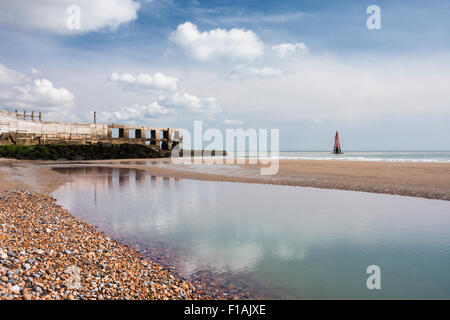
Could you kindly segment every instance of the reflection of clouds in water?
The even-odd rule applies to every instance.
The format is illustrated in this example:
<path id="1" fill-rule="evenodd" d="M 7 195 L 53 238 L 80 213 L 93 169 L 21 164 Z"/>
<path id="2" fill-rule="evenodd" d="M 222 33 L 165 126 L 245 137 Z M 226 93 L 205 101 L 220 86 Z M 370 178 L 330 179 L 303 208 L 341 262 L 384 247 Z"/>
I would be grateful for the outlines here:
<path id="1" fill-rule="evenodd" d="M 172 229 L 189 228 L 194 232 L 224 228 L 230 228 L 232 233 L 244 239 L 257 239 L 268 238 L 274 241 L 284 239 L 305 246 L 320 242 L 321 246 L 334 246 L 337 240 L 355 244 L 359 246 L 375 247 L 387 240 L 402 242 L 412 231 L 419 234 L 412 239 L 420 239 L 423 222 L 441 233 L 446 231 L 433 224 L 438 219 L 426 220 L 430 216 L 421 213 L 430 211 L 433 206 L 437 212 L 443 205 L 438 201 L 354 192 L 268 185 L 206 182 L 189 180 L 182 186 L 173 179 L 152 176 L 147 172 L 124 168 L 84 167 L 65 168 L 74 180 L 62 188 L 70 191 L 56 193 L 64 198 L 63 203 L 70 208 L 87 205 L 91 202 L 108 207 L 108 217 L 115 227 L 141 231 L 152 230 L 165 235 Z M 202 235 L 206 238 L 210 236 L 208 232 Z M 390 223 L 394 217 L 397 223 Z M 78 193 L 83 197 L 73 197 Z M 90 209 L 97 209 L 94 205 Z"/>
<path id="2" fill-rule="evenodd" d="M 307 254 L 306 248 L 300 247 L 294 247 L 282 242 L 278 243 L 274 243 L 275 248 L 264 248 L 262 244 L 257 242 L 249 242 L 245 243 L 239 242 L 228 243 L 228 245 L 223 245 L 210 244 L 203 238 L 204 242 L 190 249 L 195 252 L 196 258 L 186 259 L 185 272 L 195 271 L 195 263 L 190 260 L 198 260 L 211 267 L 220 271 L 241 272 L 251 272 L 256 270 L 258 262 L 271 254 L 278 257 L 283 260 L 293 260 L 300 261 L 305 259 Z"/>
<path id="3" fill-rule="evenodd" d="M 296 260 L 300 261 L 305 259 L 307 252 L 306 248 L 302 247 L 297 247 L 295 248 L 286 244 L 287 243 L 279 243 L 277 248 L 274 252 L 275 255 L 284 260 Z"/>
<path id="4" fill-rule="evenodd" d="M 161 247 L 168 246 L 180 251 L 183 258 L 176 262 L 188 275 L 209 267 L 218 272 L 241 274 L 262 271 L 261 275 L 278 284 L 277 280 L 286 276 L 285 285 L 298 285 L 292 279 L 297 276 L 306 282 L 319 278 L 334 282 L 327 273 L 315 274 L 318 264 L 332 267 L 340 262 L 332 254 L 338 252 L 351 252 L 357 264 L 367 259 L 368 254 L 400 245 L 408 249 L 414 259 L 418 254 L 425 257 L 433 251 L 444 255 L 450 251 L 448 240 L 449 202 L 355 192 L 254 184 L 184 180 L 180 182 L 153 176 L 146 172 L 144 177 L 138 172 L 115 168 L 111 170 L 79 168 L 72 170 L 74 181 L 62 187 L 56 196 L 65 207 L 75 210 L 85 221 L 100 225 L 111 226 L 120 236 L 138 239 L 143 244 L 160 243 Z"/>
<path id="5" fill-rule="evenodd" d="M 163 236 L 169 233 L 170 231 L 170 226 L 176 224 L 176 216 L 174 217 L 168 217 L 163 215 L 165 214 L 159 214 L 150 220 L 147 220 L 145 225 L 141 224 L 140 227 L 141 230 L 149 230 L 148 226 L 149 227 L 151 227 L 155 229 L 157 233 Z"/>
<path id="6" fill-rule="evenodd" d="M 332 247 L 336 245 L 336 240 L 355 243 L 359 246 L 374 247 L 386 240 L 386 229 L 396 228 L 395 232 L 388 233 L 390 240 L 403 241 L 407 232 L 411 233 L 413 221 L 424 218 L 416 214 L 415 206 L 427 200 L 408 199 L 389 196 L 351 192 L 292 187 L 205 182 L 188 180 L 181 186 L 172 178 L 152 176 L 147 172 L 134 169 L 95 167 L 84 167 L 66 168 L 74 181 L 65 186 L 71 191 L 64 198 L 64 204 L 70 208 L 82 206 L 81 202 L 96 204 L 88 209 L 96 210 L 98 205 L 108 207 L 107 219 L 114 229 L 126 232 L 151 233 L 164 237 L 174 232 L 184 233 L 188 242 L 194 233 L 196 238 L 201 237 L 206 242 L 212 233 L 221 237 L 221 241 L 235 243 L 233 237 L 238 237 L 240 241 L 260 241 L 268 238 L 274 246 L 280 246 L 279 255 L 283 257 L 298 255 L 302 258 L 302 253 L 296 248 L 301 244 L 305 249 L 319 243 L 323 247 Z M 404 223 L 389 224 L 393 216 Z M 228 229 L 234 236 L 224 236 L 223 229 Z M 70 196 L 79 193 L 82 197 Z M 227 166 L 219 166 L 227 170 Z M 297 253 L 289 253 L 290 249 Z M 395 203 L 402 202 L 401 206 Z"/>
<path id="7" fill-rule="evenodd" d="M 243 271 L 248 272 L 254 271 L 258 262 L 263 258 L 263 248 L 260 244 L 253 242 L 245 243 L 235 247 L 235 243 L 223 244 L 219 246 L 205 242 L 199 244 L 194 246 L 191 251 L 196 253 L 196 258 L 212 268 L 222 271 L 241 272 Z"/>

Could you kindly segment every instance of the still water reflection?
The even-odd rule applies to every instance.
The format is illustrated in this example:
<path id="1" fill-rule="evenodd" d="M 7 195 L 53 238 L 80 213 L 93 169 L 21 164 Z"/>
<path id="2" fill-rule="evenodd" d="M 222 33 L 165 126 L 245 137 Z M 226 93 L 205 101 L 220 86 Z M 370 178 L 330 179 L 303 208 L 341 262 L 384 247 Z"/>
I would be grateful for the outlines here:
<path id="1" fill-rule="evenodd" d="M 59 202 L 79 217 L 139 250 L 164 266 L 172 266 L 185 278 L 197 280 L 206 275 L 210 286 L 222 285 L 230 295 L 248 291 L 243 297 L 294 298 L 450 298 L 450 202 L 355 192 L 284 186 L 204 181 L 157 177 L 143 170 L 101 167 L 58 167 L 54 169 L 72 176 L 71 182 L 63 186 L 53 194 Z M 366 267 L 374 264 L 380 266 L 382 275 L 382 290 L 368 290 L 366 286 Z"/>

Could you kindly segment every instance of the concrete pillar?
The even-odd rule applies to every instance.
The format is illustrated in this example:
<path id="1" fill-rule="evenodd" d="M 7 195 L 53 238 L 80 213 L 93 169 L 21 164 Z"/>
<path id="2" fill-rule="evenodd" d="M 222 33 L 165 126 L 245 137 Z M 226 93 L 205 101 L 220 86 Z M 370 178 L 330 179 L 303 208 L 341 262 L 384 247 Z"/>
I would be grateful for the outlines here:
<path id="1" fill-rule="evenodd" d="M 34 111 L 31 112 L 31 118 L 33 122 L 34 120 Z"/>
<path id="2" fill-rule="evenodd" d="M 42 115 L 40 111 L 39 114 L 39 121 L 42 121 Z"/>
<path id="3" fill-rule="evenodd" d="M 155 133 L 156 139 L 155 144 L 159 149 L 160 145 L 160 131 L 159 129 L 155 129 Z"/>
<path id="4" fill-rule="evenodd" d="M 165 138 L 167 139 L 166 144 L 167 142 L 167 150 L 171 150 L 171 135 L 170 128 L 167 128 L 166 133 L 167 136 Z"/>

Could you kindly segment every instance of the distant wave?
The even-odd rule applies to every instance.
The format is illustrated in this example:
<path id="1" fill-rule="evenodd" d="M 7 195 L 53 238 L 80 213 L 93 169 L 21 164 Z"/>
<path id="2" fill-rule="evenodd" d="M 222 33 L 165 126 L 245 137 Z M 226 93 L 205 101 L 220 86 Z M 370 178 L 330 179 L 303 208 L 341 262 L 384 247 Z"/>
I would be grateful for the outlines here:
<path id="1" fill-rule="evenodd" d="M 335 156 L 328 152 L 279 152 L 279 157 L 269 156 L 265 156 L 260 158 L 273 159 L 277 158 L 281 160 L 327 160 L 350 161 L 362 161 L 385 162 L 404 162 L 427 163 L 450 163 L 450 152 L 443 151 L 437 152 L 408 152 L 404 151 L 400 152 L 382 152 L 379 151 L 375 152 L 348 152 L 347 154 L 343 154 L 339 156 Z M 254 158 L 254 156 L 249 157 L 248 155 L 239 152 L 238 154 L 229 153 L 227 157 L 232 158 L 236 156 L 236 158 Z"/>
<path id="2" fill-rule="evenodd" d="M 422 162 L 445 163 L 450 163 L 450 159 L 418 159 L 386 158 L 382 158 L 360 157 L 341 157 L 343 158 L 335 157 L 336 158 L 330 157 L 296 157 L 294 156 L 290 157 L 284 156 L 280 156 L 279 159 L 282 160 L 327 160 L 350 161 L 363 161 L 386 162 Z"/>

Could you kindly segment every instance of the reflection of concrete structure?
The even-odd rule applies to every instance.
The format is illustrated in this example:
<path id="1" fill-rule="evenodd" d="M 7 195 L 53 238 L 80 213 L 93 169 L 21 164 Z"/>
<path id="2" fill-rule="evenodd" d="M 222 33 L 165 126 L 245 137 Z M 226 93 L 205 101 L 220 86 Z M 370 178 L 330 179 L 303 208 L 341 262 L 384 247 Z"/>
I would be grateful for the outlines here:
<path id="1" fill-rule="evenodd" d="M 102 142 L 107 142 L 117 144 L 127 143 L 148 145 L 165 150 L 170 150 L 178 144 L 182 143 L 182 133 L 180 129 L 162 128 L 138 126 L 128 126 L 117 124 L 97 124 L 94 117 L 94 123 L 90 124 L 86 123 L 78 123 L 52 122 L 42 121 L 41 113 L 36 117 L 33 111 L 31 114 L 14 112 L 10 112 L 5 110 L 0 110 L 0 145 L 7 145 L 11 144 L 22 145 L 55 144 L 84 144 Z"/>
<path id="2" fill-rule="evenodd" d="M 72 178 L 71 187 L 81 190 L 87 190 L 89 186 L 94 186 L 94 191 L 110 190 L 116 188 L 121 189 L 124 187 L 136 186 L 143 187 L 161 186 L 178 188 L 180 184 L 180 178 L 158 176 L 152 175 L 147 171 L 142 169 L 93 166 L 73 167 L 68 167 L 62 166 L 60 167 L 54 167 L 53 170 L 69 175 Z"/>

